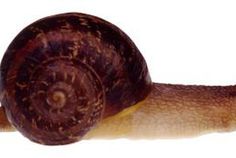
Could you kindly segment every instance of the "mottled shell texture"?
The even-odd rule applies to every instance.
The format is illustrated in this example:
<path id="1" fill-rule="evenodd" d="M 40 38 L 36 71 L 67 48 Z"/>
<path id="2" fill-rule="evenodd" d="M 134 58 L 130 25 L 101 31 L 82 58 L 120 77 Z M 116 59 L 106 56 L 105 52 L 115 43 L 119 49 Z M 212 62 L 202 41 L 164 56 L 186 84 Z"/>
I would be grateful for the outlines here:
<path id="1" fill-rule="evenodd" d="M 2 105 L 5 109 L 9 121 L 24 135 L 33 141 L 40 143 L 53 145 L 58 144 L 65 144 L 74 142 L 78 140 L 101 119 L 116 113 L 127 107 L 132 105 L 145 98 L 150 91 L 151 81 L 148 72 L 147 66 L 141 54 L 134 44 L 120 29 L 108 22 L 94 16 L 77 13 L 68 13 L 47 17 L 39 20 L 28 26 L 18 34 L 8 48 L 2 60 L 0 70 L 1 76 L 0 81 L 2 97 Z"/>

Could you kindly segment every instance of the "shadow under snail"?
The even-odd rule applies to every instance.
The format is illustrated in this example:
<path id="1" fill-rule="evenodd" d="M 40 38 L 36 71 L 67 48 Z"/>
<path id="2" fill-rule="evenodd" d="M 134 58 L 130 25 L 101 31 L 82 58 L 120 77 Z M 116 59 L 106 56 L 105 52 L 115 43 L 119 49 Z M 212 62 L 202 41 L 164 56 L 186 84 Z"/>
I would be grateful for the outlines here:
<path id="1" fill-rule="evenodd" d="M 50 145 L 56 145 L 72 143 L 82 139 L 99 138 L 147 138 L 151 139 L 163 137 L 167 138 L 192 136 L 215 131 L 230 131 L 236 129 L 236 86 L 212 86 L 178 85 L 155 83 L 151 81 L 146 63 L 136 46 L 125 33 L 109 22 L 94 16 L 78 13 L 66 13 L 43 18 L 28 26 L 19 33 L 8 48 L 3 57 L 0 68 L 1 105 L 0 110 L 0 131 L 11 131 L 16 129 L 31 140 L 38 143 Z"/>

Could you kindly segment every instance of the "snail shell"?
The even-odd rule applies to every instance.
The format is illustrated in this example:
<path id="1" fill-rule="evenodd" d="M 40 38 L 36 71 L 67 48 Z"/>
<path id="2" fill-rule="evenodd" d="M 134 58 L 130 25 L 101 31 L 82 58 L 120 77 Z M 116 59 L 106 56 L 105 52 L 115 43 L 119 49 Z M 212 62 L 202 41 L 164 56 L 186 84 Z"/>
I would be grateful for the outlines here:
<path id="1" fill-rule="evenodd" d="M 151 89 L 151 81 L 145 61 L 137 48 L 127 35 L 118 28 L 110 23 L 99 18 L 89 15 L 77 13 L 68 13 L 47 17 L 37 21 L 30 25 L 20 32 L 12 42 L 5 53 L 1 65 L 0 72 L 1 76 L 0 81 L 2 97 L 1 102 L 5 110 L 8 119 L 16 129 L 31 140 L 39 143 L 51 145 L 72 143 L 78 140 L 83 136 L 103 118 L 114 114 L 142 100 L 147 96 Z"/>

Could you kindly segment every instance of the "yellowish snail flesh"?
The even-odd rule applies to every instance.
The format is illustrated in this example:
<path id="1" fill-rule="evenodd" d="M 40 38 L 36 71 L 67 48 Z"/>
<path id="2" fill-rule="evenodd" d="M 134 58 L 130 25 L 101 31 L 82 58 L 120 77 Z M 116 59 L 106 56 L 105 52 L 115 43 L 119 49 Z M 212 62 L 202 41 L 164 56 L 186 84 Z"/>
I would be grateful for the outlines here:
<path id="1" fill-rule="evenodd" d="M 99 138 L 144 138 L 148 139 L 161 138 L 185 137 L 203 134 L 209 132 L 235 131 L 236 123 L 236 86 L 211 86 L 177 85 L 152 83 L 148 71 L 146 62 L 135 45 L 124 32 L 109 22 L 94 16 L 78 13 L 67 13 L 52 16 L 41 19 L 28 26 L 18 34 L 8 48 L 1 63 L 0 72 L 1 99 L 0 116 L 0 131 L 11 131 L 16 129 L 31 140 L 38 143 L 50 145 L 56 145 L 72 143 L 82 139 Z"/>

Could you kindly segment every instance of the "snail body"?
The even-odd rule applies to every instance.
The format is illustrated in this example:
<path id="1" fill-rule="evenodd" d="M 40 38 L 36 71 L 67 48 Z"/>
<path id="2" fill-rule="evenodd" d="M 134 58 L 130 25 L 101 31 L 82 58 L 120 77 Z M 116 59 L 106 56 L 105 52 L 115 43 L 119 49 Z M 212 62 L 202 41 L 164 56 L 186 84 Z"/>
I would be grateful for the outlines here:
<path id="1" fill-rule="evenodd" d="M 151 92 L 144 100 L 133 106 L 127 108 L 121 112 L 111 117 L 105 119 L 100 122 L 94 130 L 89 131 L 85 138 L 89 139 L 94 138 L 123 138 L 138 139 L 183 138 L 197 136 L 214 132 L 225 132 L 234 131 L 236 128 L 236 113 L 235 86 L 214 86 L 178 85 L 154 83 Z"/>
<path id="2" fill-rule="evenodd" d="M 137 137 L 150 138 L 162 136 L 169 137 L 183 134 L 183 136 L 203 133 L 207 131 L 222 131 L 235 129 L 236 110 L 235 105 L 235 86 L 189 86 L 152 83 L 145 60 L 135 45 L 125 33 L 109 22 L 94 16 L 78 13 L 65 13 L 44 18 L 33 23 L 20 32 L 12 42 L 3 56 L 0 69 L 0 85 L 1 97 L 0 118 L 0 130 L 13 130 L 12 126 L 34 142 L 50 145 L 66 144 L 75 142 L 83 138 L 106 137 Z"/>

